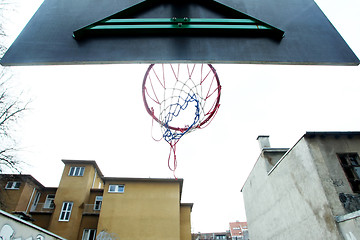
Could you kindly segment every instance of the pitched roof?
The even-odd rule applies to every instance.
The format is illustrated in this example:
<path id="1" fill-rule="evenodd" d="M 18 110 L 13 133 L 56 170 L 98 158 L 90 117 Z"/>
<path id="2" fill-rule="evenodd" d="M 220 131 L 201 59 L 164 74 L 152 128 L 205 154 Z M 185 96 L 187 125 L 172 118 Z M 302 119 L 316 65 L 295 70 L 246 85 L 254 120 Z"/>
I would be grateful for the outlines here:
<path id="1" fill-rule="evenodd" d="M 15 180 L 19 179 L 32 182 L 33 184 L 37 185 L 42 188 L 45 188 L 45 186 L 43 185 L 31 175 L 27 174 L 1 174 L 0 176 L 3 178 L 10 180 Z"/>

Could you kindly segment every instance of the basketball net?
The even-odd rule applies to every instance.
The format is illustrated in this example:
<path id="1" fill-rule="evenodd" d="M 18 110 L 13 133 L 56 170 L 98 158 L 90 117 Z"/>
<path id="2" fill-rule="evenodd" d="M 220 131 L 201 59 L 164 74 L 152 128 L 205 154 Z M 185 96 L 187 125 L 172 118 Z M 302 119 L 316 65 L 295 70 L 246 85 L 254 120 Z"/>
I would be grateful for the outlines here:
<path id="1" fill-rule="evenodd" d="M 173 173 L 176 179 L 175 172 L 177 167 L 176 150 L 176 146 L 179 140 L 185 135 L 191 132 L 205 127 L 209 125 L 219 109 L 221 86 L 215 69 L 209 64 L 151 64 L 146 72 L 143 83 L 142 90 L 144 104 L 147 111 L 153 119 L 152 128 L 155 120 L 161 127 L 162 137 L 170 146 L 170 151 L 168 159 L 168 167 Z M 152 136 L 154 140 L 159 141 L 162 139 L 156 139 Z"/>

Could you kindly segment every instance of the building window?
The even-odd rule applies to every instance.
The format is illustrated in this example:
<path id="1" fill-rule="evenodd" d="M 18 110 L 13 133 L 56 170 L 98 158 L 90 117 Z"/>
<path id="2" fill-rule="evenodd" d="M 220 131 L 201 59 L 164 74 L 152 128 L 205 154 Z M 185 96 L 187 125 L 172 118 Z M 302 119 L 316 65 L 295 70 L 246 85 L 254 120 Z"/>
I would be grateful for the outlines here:
<path id="1" fill-rule="evenodd" d="M 337 154 L 340 161 L 342 167 L 350 184 L 353 191 L 357 193 L 360 193 L 360 159 L 358 153 L 344 153 L 340 154 Z"/>
<path id="2" fill-rule="evenodd" d="M 123 193 L 124 191 L 124 185 L 109 185 L 109 189 L 108 192 L 119 193 Z"/>
<path id="3" fill-rule="evenodd" d="M 44 208 L 51 209 L 55 208 L 54 207 L 54 202 L 55 194 L 48 194 L 45 201 Z"/>
<path id="4" fill-rule="evenodd" d="M 63 202 L 62 208 L 60 214 L 59 221 L 69 221 L 72 209 L 73 203 L 74 202 Z"/>
<path id="5" fill-rule="evenodd" d="M 21 183 L 19 182 L 10 181 L 8 182 L 7 183 L 5 187 L 5 189 L 19 189 Z"/>
<path id="6" fill-rule="evenodd" d="M 103 197 L 101 196 L 96 196 L 94 206 L 94 210 L 99 210 L 101 209 L 102 201 Z"/>
<path id="7" fill-rule="evenodd" d="M 69 172 L 69 176 L 83 176 L 85 168 L 86 167 L 71 167 Z"/>
<path id="8" fill-rule="evenodd" d="M 95 238 L 96 233 L 96 229 L 84 229 L 83 233 L 82 240 L 94 240 Z"/>

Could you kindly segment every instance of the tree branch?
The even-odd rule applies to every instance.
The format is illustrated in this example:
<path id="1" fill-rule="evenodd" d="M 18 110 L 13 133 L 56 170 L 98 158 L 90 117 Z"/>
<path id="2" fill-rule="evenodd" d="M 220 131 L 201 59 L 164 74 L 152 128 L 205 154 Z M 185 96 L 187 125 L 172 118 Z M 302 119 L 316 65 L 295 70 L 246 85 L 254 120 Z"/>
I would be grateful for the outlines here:
<path id="1" fill-rule="evenodd" d="M 12 137 L 12 132 L 11 130 L 15 127 L 14 123 L 18 121 L 24 111 L 28 110 L 28 104 L 31 102 L 23 103 L 18 96 L 14 98 L 9 94 L 10 90 L 6 87 L 10 77 L 4 72 L 3 68 L 0 75 L 0 172 L 4 172 L 4 169 L 8 169 L 12 171 L 20 172 L 19 166 L 20 162 L 16 156 L 16 152 L 19 150 L 14 147 L 16 143 L 15 142 Z"/>

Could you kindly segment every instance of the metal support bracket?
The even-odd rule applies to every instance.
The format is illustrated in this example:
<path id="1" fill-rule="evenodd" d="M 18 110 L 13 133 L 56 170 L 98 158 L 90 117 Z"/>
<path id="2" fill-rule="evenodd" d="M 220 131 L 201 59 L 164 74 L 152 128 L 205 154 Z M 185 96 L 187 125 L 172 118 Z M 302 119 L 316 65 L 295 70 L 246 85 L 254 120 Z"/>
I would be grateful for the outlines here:
<path id="1" fill-rule="evenodd" d="M 155 18 L 130 18 L 135 13 L 148 10 L 156 4 L 168 2 L 166 0 L 147 0 L 132 6 L 104 19 L 84 27 L 73 32 L 73 36 L 76 40 L 80 40 L 94 36 L 98 37 L 105 36 L 122 36 L 139 35 L 192 36 L 220 37 L 219 35 L 223 37 L 229 36 L 230 37 L 236 36 L 253 37 L 269 37 L 281 40 L 284 36 L 285 32 L 266 23 L 245 14 L 227 6 L 215 1 L 196 1 L 201 5 L 212 8 L 226 16 L 226 18 L 193 18 L 189 17 Z"/>
<path id="2" fill-rule="evenodd" d="M 86 36 L 104 36 L 142 34 L 167 34 L 171 35 L 176 34 L 207 35 L 205 36 L 221 34 L 238 35 L 243 35 L 247 36 L 251 35 L 264 36 L 271 36 L 275 38 L 283 38 L 284 32 L 261 22 L 251 19 L 212 19 L 190 18 L 178 18 L 174 17 L 172 18 L 130 19 L 107 19 L 78 30 L 73 33 L 73 37 L 78 40 L 83 38 Z"/>

